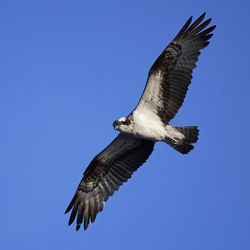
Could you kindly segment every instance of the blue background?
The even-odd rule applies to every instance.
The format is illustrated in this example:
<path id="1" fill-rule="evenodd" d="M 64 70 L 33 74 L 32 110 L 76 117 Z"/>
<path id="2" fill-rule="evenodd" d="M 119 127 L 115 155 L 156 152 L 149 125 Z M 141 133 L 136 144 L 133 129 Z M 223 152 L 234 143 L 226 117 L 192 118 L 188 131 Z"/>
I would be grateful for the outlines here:
<path id="1" fill-rule="evenodd" d="M 0 188 L 1 202 L 0 245 L 1 249 L 132 249 L 208 250 L 215 249 L 239 250 L 250 249 L 250 217 L 249 114 L 249 71 L 250 45 L 249 18 L 250 5 L 249 1 L 107 1 L 9 1 L 1 1 L 0 10 L 0 137 L 1 167 Z M 86 167 L 93 157 L 107 145 L 118 133 L 112 129 L 112 122 L 119 117 L 128 115 L 137 103 L 144 87 L 148 70 L 153 62 L 190 16 L 198 17 L 205 11 L 217 26 L 210 44 L 203 52 L 193 75 L 193 80 L 183 106 L 171 125 L 198 125 L 200 130 L 199 140 L 194 151 L 184 156 L 162 143 L 158 143 L 152 156 L 114 196 L 109 199 L 103 212 L 98 215 L 95 223 L 90 225 L 87 231 L 75 232 L 75 226 L 67 227 L 69 216 L 64 214 Z"/>

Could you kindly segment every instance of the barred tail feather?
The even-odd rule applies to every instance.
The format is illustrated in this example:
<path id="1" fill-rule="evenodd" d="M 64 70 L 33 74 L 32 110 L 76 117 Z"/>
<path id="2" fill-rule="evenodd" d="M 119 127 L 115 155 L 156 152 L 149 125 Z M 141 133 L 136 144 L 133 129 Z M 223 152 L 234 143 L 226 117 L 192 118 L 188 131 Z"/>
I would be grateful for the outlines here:
<path id="1" fill-rule="evenodd" d="M 184 126 L 182 127 L 173 127 L 175 128 L 185 136 L 184 142 L 189 143 L 193 143 L 197 142 L 199 133 L 198 127 L 196 126 Z"/>
<path id="2" fill-rule="evenodd" d="M 194 146 L 191 144 L 197 142 L 199 133 L 198 127 L 196 126 L 187 126 L 185 127 L 173 127 L 176 129 L 185 136 L 185 138 L 181 140 L 168 140 L 166 141 L 168 144 L 169 145 L 177 151 L 183 154 L 186 154 L 193 149 L 194 149 Z"/>

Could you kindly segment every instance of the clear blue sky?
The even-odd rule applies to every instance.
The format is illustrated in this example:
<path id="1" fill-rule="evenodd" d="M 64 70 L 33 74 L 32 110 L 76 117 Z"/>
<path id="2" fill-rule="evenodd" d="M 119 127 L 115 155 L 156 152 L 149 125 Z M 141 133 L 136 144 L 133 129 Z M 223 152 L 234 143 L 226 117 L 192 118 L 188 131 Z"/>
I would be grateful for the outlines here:
<path id="1" fill-rule="evenodd" d="M 16 1 L 8 0 L 0 3 L 0 137 L 1 166 L 0 185 L 1 201 L 0 249 L 106 249 L 111 250 L 140 249 L 197 250 L 250 250 L 250 220 L 249 107 L 250 89 L 249 72 L 250 44 L 249 19 L 250 1 L 159 1 Z M 135 107 L 144 87 L 148 70 L 156 58 L 176 34 L 187 19 L 192 15 L 196 18 L 205 11 L 213 19 L 212 23 L 217 25 L 210 46 L 203 51 L 193 76 L 193 80 L 183 106 L 171 125 L 199 125 L 200 137 L 194 151 L 184 157 L 163 143 L 157 144 L 151 157 L 115 195 L 108 200 L 104 210 L 86 232 L 67 226 L 69 216 L 64 214 L 86 167 L 93 157 L 108 144 L 118 133 L 112 129 L 112 121 L 127 114 Z"/>

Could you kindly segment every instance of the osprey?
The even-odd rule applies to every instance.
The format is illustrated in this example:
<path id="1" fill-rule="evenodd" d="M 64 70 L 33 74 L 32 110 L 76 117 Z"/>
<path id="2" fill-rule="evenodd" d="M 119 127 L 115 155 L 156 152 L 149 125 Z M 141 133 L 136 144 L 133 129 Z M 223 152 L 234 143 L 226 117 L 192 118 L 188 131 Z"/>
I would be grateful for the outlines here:
<path id="1" fill-rule="evenodd" d="M 207 27 L 212 18 L 202 22 L 205 16 L 204 12 L 193 24 L 191 16 L 173 40 L 156 60 L 149 71 L 148 77 L 145 89 L 137 106 L 127 117 L 120 118 L 113 123 L 113 128 L 121 133 L 101 152 L 92 160 L 87 168 L 71 202 L 65 212 L 66 213 L 72 210 L 69 220 L 69 225 L 72 224 L 77 215 L 76 226 L 76 230 L 79 230 L 84 219 L 84 229 L 86 230 L 90 220 L 94 223 L 97 213 L 103 210 L 104 203 L 122 184 L 128 180 L 131 176 L 148 158 L 153 151 L 155 142 L 161 141 L 165 142 L 170 146 L 182 154 L 186 154 L 195 147 L 192 144 L 198 140 L 198 135 L 199 131 L 197 126 L 178 127 L 169 125 L 169 121 L 175 116 L 182 104 L 192 78 L 192 72 L 195 67 L 201 50 L 209 44 L 208 40 L 212 37 L 211 33 L 216 26 Z"/>

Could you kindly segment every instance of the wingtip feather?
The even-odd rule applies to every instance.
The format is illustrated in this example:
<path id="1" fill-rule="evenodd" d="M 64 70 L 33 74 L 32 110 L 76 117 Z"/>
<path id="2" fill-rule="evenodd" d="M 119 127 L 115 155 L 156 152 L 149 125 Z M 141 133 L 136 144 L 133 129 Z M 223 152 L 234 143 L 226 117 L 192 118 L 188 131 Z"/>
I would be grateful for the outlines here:
<path id="1" fill-rule="evenodd" d="M 72 208 L 76 200 L 76 194 L 75 194 L 72 199 L 70 203 L 64 213 L 65 214 L 69 212 Z"/>
<path id="2" fill-rule="evenodd" d="M 207 31 L 201 31 L 204 29 L 208 26 L 212 19 L 213 18 L 209 18 L 203 22 L 202 22 L 204 19 L 206 15 L 206 12 L 203 13 L 203 14 L 192 23 L 192 16 L 190 17 L 173 40 L 174 41 L 176 41 L 180 39 L 184 39 L 201 34 L 199 33 L 200 31 L 202 33 Z M 207 30 L 211 30 L 207 32 L 207 33 L 211 32 L 216 26 L 214 25 L 212 29 L 211 28 L 211 27 L 207 29 Z"/>
<path id="3" fill-rule="evenodd" d="M 206 12 L 202 12 L 204 13 L 198 18 L 200 18 L 204 19 L 206 15 Z"/>
<path id="4" fill-rule="evenodd" d="M 193 16 L 191 16 L 186 22 L 183 26 L 179 32 L 173 40 L 178 40 L 185 31 L 189 26 L 191 24 Z"/>

